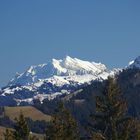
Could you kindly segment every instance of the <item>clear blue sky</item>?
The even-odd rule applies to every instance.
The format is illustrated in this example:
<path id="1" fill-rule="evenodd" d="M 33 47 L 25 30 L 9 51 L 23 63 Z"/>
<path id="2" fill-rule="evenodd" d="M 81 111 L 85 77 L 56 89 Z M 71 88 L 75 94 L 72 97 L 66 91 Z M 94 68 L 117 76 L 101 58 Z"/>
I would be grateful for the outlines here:
<path id="1" fill-rule="evenodd" d="M 1 0 L 0 3 L 0 86 L 4 85 L 14 76 L 16 72 L 22 72 L 28 67 L 33 64 L 38 64 L 42 63 L 47 62 L 52 58 L 63 58 L 65 55 L 69 55 L 73 57 L 77 57 L 85 60 L 89 60 L 100 61 L 106 64 L 109 68 L 116 67 L 123 67 L 127 65 L 129 61 L 140 55 L 140 0 Z"/>

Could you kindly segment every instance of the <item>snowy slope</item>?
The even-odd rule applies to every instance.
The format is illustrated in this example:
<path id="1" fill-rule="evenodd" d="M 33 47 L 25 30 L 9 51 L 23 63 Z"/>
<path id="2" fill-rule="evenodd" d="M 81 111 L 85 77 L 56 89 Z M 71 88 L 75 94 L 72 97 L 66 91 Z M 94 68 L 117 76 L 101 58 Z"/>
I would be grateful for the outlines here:
<path id="1" fill-rule="evenodd" d="M 128 69 L 129 68 L 140 68 L 140 57 L 139 55 L 136 59 L 130 62 L 129 63 Z"/>

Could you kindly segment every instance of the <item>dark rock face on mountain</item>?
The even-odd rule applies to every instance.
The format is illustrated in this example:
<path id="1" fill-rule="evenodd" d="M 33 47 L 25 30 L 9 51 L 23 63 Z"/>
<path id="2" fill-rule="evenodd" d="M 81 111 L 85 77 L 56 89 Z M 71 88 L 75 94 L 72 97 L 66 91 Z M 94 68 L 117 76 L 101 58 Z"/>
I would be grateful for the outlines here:
<path id="1" fill-rule="evenodd" d="M 132 69 L 127 69 L 122 72 L 118 77 L 118 82 L 121 88 L 123 94 L 127 101 L 128 107 L 128 111 L 131 115 L 135 116 L 140 117 L 140 69 L 136 68 Z"/>

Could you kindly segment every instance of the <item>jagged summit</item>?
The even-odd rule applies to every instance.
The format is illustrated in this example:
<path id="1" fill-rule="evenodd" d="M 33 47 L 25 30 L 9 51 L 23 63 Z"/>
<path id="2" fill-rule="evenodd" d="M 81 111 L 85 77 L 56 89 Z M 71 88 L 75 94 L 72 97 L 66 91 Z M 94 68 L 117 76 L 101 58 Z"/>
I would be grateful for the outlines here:
<path id="1" fill-rule="evenodd" d="M 101 74 L 106 73 L 106 74 L 109 73 L 109 72 L 106 67 L 106 66 L 100 63 L 91 62 L 87 61 L 85 61 L 75 58 L 69 57 L 71 56 L 67 56 L 63 59 L 58 60 L 56 59 L 52 59 L 51 62 L 47 63 L 48 64 L 43 64 L 35 66 L 31 66 L 28 70 L 21 74 L 15 76 L 15 78 L 11 80 L 9 84 L 12 85 L 18 84 L 23 85 L 28 85 L 36 82 L 40 80 L 42 80 L 55 76 L 77 76 L 90 75 L 95 76 L 98 78 L 99 78 Z"/>
<path id="2" fill-rule="evenodd" d="M 130 62 L 129 63 L 128 69 L 129 68 L 140 68 L 140 57 L 139 55 L 136 59 Z"/>

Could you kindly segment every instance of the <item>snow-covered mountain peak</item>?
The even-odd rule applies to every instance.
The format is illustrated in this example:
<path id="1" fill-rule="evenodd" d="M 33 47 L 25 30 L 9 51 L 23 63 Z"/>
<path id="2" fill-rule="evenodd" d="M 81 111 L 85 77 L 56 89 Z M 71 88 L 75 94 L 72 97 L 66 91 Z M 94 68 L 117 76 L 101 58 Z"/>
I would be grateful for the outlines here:
<path id="1" fill-rule="evenodd" d="M 95 78 L 92 79 L 97 79 L 101 78 L 101 75 L 109 75 L 110 72 L 108 70 L 104 64 L 86 61 L 81 60 L 77 58 L 73 58 L 69 56 L 67 56 L 63 59 L 58 60 L 56 59 L 52 59 L 49 63 L 45 64 L 38 65 L 29 67 L 29 69 L 23 73 L 15 76 L 15 78 L 10 81 L 10 85 L 20 84 L 21 85 L 28 85 L 33 84 L 41 80 L 47 79 L 52 77 L 55 76 L 59 76 L 64 77 L 71 76 L 71 80 L 77 76 L 83 76 L 85 80 L 85 75 L 90 75 Z"/>
<path id="2" fill-rule="evenodd" d="M 52 59 L 51 61 L 46 64 L 37 65 L 31 66 L 24 72 L 20 74 L 19 73 L 11 80 L 7 86 L 0 90 L 0 104 L 8 105 L 16 102 L 19 106 L 19 100 L 21 104 L 27 103 L 31 104 L 33 100 L 39 97 L 39 101 L 41 97 L 41 101 L 47 98 L 48 99 L 50 100 L 55 98 L 64 94 L 69 94 L 84 86 L 88 84 L 90 84 L 94 81 L 99 80 L 101 81 L 107 79 L 108 76 L 113 76 L 119 71 L 118 69 L 112 70 L 108 70 L 104 64 L 95 62 L 85 61 L 77 58 L 73 58 L 69 56 L 64 57 L 66 58 L 60 59 Z M 6 103 L 4 102 L 3 104 L 3 99 L 5 99 Z"/>
<path id="3" fill-rule="evenodd" d="M 139 55 L 136 59 L 130 62 L 129 63 L 128 69 L 129 68 L 140 68 L 140 57 Z"/>
<path id="4" fill-rule="evenodd" d="M 68 61 L 75 61 L 73 60 L 77 58 L 73 58 L 67 55 L 66 55 L 63 60 Z"/>
<path id="5" fill-rule="evenodd" d="M 106 70 L 108 69 L 105 67 L 106 66 L 100 63 L 98 63 L 86 61 L 81 60 L 77 58 L 72 58 L 68 56 L 67 55 L 65 59 L 63 59 L 62 64 L 62 66 L 66 68 L 66 69 L 70 71 L 74 71 L 76 72 L 75 74 L 83 75 L 84 74 L 88 74 L 86 73 L 91 74 L 99 73 Z"/>

